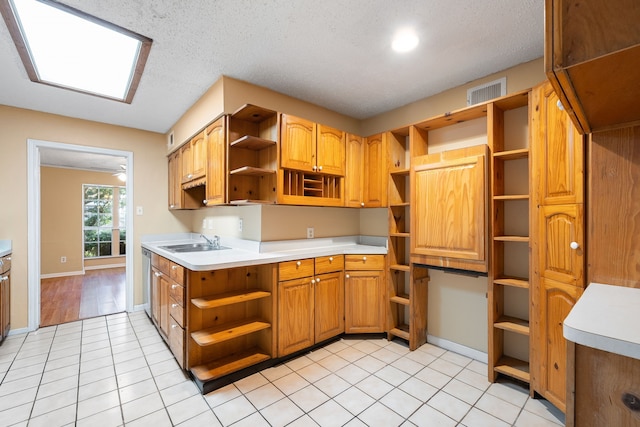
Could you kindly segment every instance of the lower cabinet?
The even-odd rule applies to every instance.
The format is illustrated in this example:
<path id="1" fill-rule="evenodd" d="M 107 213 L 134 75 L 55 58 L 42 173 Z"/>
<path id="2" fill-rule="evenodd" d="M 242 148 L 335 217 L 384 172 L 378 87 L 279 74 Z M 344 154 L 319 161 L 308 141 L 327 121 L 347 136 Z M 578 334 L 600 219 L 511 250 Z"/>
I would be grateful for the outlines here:
<path id="1" fill-rule="evenodd" d="M 293 353 L 338 335 L 344 332 L 344 281 L 343 277 L 344 255 L 312 258 L 302 260 L 279 263 L 278 308 L 278 355 L 283 356 Z"/>
<path id="2" fill-rule="evenodd" d="M 377 333 L 386 331 L 385 290 L 384 271 L 385 261 L 383 255 L 345 255 L 345 333 Z"/>
<path id="3" fill-rule="evenodd" d="M 11 255 L 7 255 L 0 258 L 0 344 L 8 334 L 10 327 L 10 304 L 11 282 L 10 278 L 11 276 L 10 272 L 11 268 Z"/>

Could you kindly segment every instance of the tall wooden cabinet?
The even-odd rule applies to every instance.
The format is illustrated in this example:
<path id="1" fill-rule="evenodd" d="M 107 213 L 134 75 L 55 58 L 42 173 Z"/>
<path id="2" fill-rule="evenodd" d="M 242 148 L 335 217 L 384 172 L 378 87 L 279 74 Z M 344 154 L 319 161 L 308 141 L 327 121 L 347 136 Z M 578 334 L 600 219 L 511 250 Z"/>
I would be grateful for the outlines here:
<path id="1" fill-rule="evenodd" d="M 533 144 L 534 148 L 533 165 L 535 180 L 533 202 L 536 207 L 534 225 L 534 244 L 532 250 L 536 267 L 532 297 L 532 309 L 536 315 L 533 327 L 535 351 L 533 355 L 532 388 L 564 412 L 566 404 L 567 347 L 562 331 L 562 322 L 583 292 L 584 286 L 584 187 L 583 166 L 584 139 L 570 120 L 551 85 L 547 83 L 533 90 Z"/>
<path id="2" fill-rule="evenodd" d="M 206 175 L 206 184 L 204 204 L 210 206 L 223 204 L 227 201 L 226 194 L 227 183 L 226 176 L 226 132 L 227 128 L 226 123 L 227 118 L 222 116 L 206 127 L 204 133 L 207 146 Z"/>
<path id="3" fill-rule="evenodd" d="M 385 139 L 384 134 L 377 134 L 365 138 L 351 134 L 346 134 L 345 202 L 346 207 L 385 207 L 387 202 L 387 170 Z"/>

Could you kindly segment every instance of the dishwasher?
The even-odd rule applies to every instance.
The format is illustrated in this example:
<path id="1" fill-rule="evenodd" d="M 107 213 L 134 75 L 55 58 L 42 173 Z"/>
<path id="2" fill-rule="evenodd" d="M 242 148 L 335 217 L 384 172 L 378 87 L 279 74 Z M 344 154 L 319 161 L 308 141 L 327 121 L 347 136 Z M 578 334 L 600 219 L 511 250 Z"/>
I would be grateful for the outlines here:
<path id="1" fill-rule="evenodd" d="M 146 313 L 151 319 L 151 295 L 150 291 L 151 283 L 151 253 L 148 249 L 142 248 L 142 273 L 143 295 L 143 306 Z"/>

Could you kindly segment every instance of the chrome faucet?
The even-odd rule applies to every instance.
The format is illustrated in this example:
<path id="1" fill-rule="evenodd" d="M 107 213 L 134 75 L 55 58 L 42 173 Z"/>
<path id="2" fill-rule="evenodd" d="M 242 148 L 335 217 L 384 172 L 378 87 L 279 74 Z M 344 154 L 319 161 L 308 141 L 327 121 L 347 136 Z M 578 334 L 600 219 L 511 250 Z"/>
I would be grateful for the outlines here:
<path id="1" fill-rule="evenodd" d="M 200 234 L 200 238 L 201 236 L 208 244 L 212 246 L 216 249 L 220 249 L 220 238 L 218 235 L 214 235 L 212 240 L 203 234 Z"/>

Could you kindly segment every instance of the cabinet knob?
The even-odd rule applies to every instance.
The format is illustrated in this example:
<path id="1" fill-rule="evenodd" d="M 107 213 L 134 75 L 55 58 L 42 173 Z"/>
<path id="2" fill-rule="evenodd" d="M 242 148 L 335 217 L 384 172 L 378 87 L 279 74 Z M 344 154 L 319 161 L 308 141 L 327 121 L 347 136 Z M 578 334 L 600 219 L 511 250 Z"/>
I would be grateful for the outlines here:
<path id="1" fill-rule="evenodd" d="M 207 205 L 208 201 L 209 200 L 204 199 L 206 200 L 203 200 L 203 204 L 206 205 Z"/>
<path id="2" fill-rule="evenodd" d="M 316 284 L 320 282 L 320 278 L 316 278 L 315 281 Z"/>
<path id="3" fill-rule="evenodd" d="M 187 177 L 189 179 L 190 179 L 194 176 L 192 174 L 188 174 Z"/>
<path id="4" fill-rule="evenodd" d="M 299 260 L 297 263 L 296 261 L 296 266 L 299 267 L 301 266 L 301 262 Z"/>
<path id="5" fill-rule="evenodd" d="M 177 325 L 176 324 L 172 324 L 171 327 L 173 329 L 177 328 Z"/>
<path id="6" fill-rule="evenodd" d="M 178 306 L 178 304 L 174 303 L 172 303 L 171 307 L 173 308 L 177 308 Z"/>
<path id="7" fill-rule="evenodd" d="M 162 275 L 162 273 L 160 272 L 154 272 L 154 275 L 157 277 L 161 277 Z"/>
<path id="8" fill-rule="evenodd" d="M 0 282 L 7 281 L 9 280 L 9 277 L 7 276 L 1 276 L 0 278 Z"/>
<path id="9" fill-rule="evenodd" d="M 176 207 L 174 206 L 176 205 L 172 204 L 169 206 L 171 210 L 172 209 Z"/>
<path id="10" fill-rule="evenodd" d="M 333 262 L 334 258 L 333 257 L 329 257 L 329 261 L 332 262 Z"/>
<path id="11" fill-rule="evenodd" d="M 317 166 L 315 165 L 313 165 L 312 168 L 313 171 L 316 171 L 317 170 Z"/>
<path id="12" fill-rule="evenodd" d="M 322 166 L 318 166 L 318 170 L 321 171 L 322 171 L 323 167 Z"/>
<path id="13" fill-rule="evenodd" d="M 364 263 L 365 262 L 367 261 L 367 257 L 365 256 L 364 255 L 362 259 Z"/>
<path id="14" fill-rule="evenodd" d="M 174 284 L 171 286 L 172 287 L 170 288 L 175 290 L 176 289 L 178 285 Z"/>
<path id="15" fill-rule="evenodd" d="M 558 99 L 556 103 L 557 107 L 559 110 L 564 111 L 564 107 L 561 101 Z"/>
<path id="16" fill-rule="evenodd" d="M 7 261 L 11 261 L 12 258 L 9 256 L 7 257 L 6 258 Z"/>
<path id="17" fill-rule="evenodd" d="M 576 242 L 574 241 L 570 243 L 570 248 L 574 250 L 577 250 L 579 248 L 579 244 Z"/>
<path id="18" fill-rule="evenodd" d="M 171 268 L 172 270 L 176 270 L 178 267 L 176 265 L 172 265 Z"/>
<path id="19" fill-rule="evenodd" d="M 311 281 L 311 284 L 315 284 L 316 282 L 315 278 L 314 280 L 313 278 Z"/>
<path id="20" fill-rule="evenodd" d="M 365 206 L 365 203 L 363 202 L 362 201 L 360 205 L 362 206 L 360 207 L 363 207 Z"/>
<path id="21" fill-rule="evenodd" d="M 347 273 L 345 276 L 346 279 L 349 279 L 350 277 L 349 273 L 348 275 Z"/>

